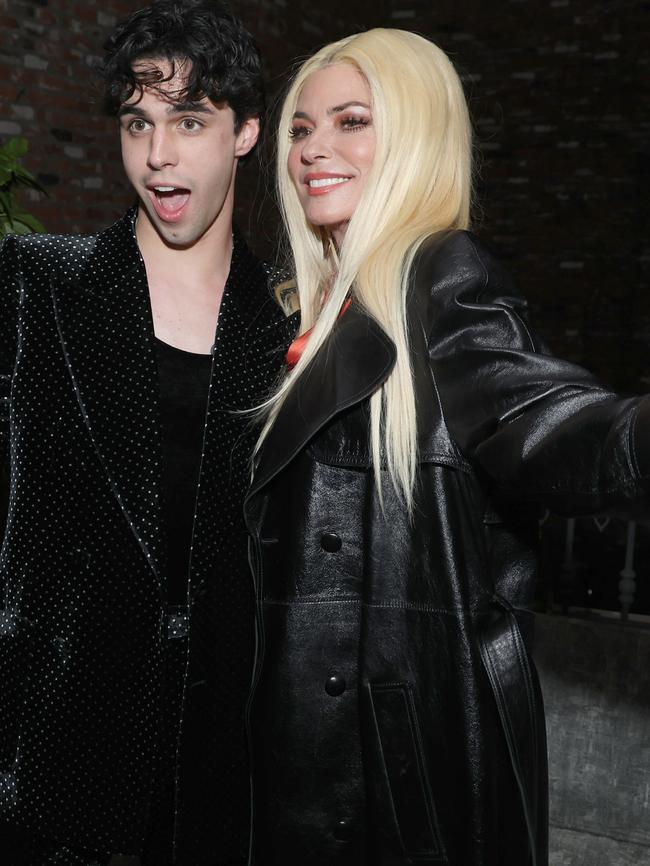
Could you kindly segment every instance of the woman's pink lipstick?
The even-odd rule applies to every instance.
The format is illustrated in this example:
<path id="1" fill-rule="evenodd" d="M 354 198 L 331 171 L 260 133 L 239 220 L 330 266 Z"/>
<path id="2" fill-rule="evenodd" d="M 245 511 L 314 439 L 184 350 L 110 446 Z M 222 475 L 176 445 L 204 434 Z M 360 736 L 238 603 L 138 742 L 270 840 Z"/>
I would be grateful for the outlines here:
<path id="1" fill-rule="evenodd" d="M 305 175 L 303 183 L 307 186 L 307 191 L 309 196 L 318 196 L 327 194 L 338 188 L 351 179 L 351 177 L 345 175 L 333 173 L 312 173 Z"/>

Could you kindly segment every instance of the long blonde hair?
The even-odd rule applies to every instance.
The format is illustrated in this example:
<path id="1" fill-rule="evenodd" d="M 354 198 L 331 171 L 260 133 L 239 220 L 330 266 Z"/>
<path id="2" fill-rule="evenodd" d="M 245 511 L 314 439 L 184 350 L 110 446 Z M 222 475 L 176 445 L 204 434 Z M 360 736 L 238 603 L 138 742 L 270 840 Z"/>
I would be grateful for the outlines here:
<path id="1" fill-rule="evenodd" d="M 372 29 L 325 46 L 303 64 L 293 78 L 284 101 L 278 132 L 277 185 L 300 298 L 302 332 L 314 327 L 302 357 L 268 403 L 269 415 L 260 442 L 265 436 L 285 398 L 329 334 L 348 293 L 380 324 L 396 345 L 397 361 L 386 381 L 371 398 L 370 440 L 377 487 L 381 498 L 381 466 L 384 460 L 392 483 L 410 510 L 412 506 L 417 460 L 416 410 L 410 362 L 405 307 L 409 273 L 419 246 L 437 230 L 468 227 L 471 191 L 471 127 L 461 82 L 445 52 L 421 36 L 396 29 Z M 310 74 L 332 64 L 353 65 L 365 78 L 369 86 L 376 141 L 373 165 L 337 256 L 326 253 L 332 244 L 326 230 L 308 223 L 288 172 L 289 132 L 302 87 Z"/>

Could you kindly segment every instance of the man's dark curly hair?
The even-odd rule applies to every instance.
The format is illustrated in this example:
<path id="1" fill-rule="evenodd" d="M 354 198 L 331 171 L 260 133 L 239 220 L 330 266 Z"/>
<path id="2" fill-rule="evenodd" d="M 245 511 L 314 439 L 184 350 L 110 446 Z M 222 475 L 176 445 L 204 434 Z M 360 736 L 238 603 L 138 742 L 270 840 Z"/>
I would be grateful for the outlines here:
<path id="1" fill-rule="evenodd" d="M 107 114 L 116 116 L 122 104 L 145 87 L 155 88 L 172 77 L 180 63 L 188 72 L 184 87 L 172 94 L 175 101 L 195 101 L 207 96 L 213 103 L 228 102 L 235 115 L 235 132 L 247 118 L 263 115 L 265 104 L 261 59 L 251 35 L 223 3 L 212 0 L 156 0 L 149 6 L 137 11 L 120 23 L 104 44 L 105 56 L 99 69 L 104 85 L 104 109 Z M 162 59 L 169 60 L 172 66 L 172 74 L 166 78 L 154 63 L 135 74 L 132 67 L 136 61 Z"/>

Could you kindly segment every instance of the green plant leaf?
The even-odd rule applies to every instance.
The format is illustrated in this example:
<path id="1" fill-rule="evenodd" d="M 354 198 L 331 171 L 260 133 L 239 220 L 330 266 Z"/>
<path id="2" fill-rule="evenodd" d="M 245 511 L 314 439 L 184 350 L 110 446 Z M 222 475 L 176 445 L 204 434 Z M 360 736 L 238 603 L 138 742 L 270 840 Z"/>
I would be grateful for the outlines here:
<path id="1" fill-rule="evenodd" d="M 0 216 L 0 218 L 5 228 L 5 233 L 14 232 L 14 225 L 13 216 L 10 211 L 7 211 Z"/>
<path id="2" fill-rule="evenodd" d="M 34 179 L 30 172 L 21 165 L 16 165 L 13 171 L 13 173 L 17 179 Z"/>
<path id="3" fill-rule="evenodd" d="M 20 160 L 28 151 L 28 142 L 23 138 L 13 138 L 0 145 L 0 228 L 2 234 L 13 233 L 23 234 L 33 231 L 39 232 L 44 230 L 42 224 L 30 214 L 24 212 L 21 205 L 16 202 L 12 193 L 14 187 L 21 186 L 36 190 L 47 195 L 48 193 L 31 173 L 20 164 Z"/>
<path id="4" fill-rule="evenodd" d="M 10 215 L 14 209 L 13 203 L 13 199 L 12 195 L 8 191 L 0 190 L 0 208 L 2 212 L 10 219 Z"/>
<path id="5" fill-rule="evenodd" d="M 41 232 L 45 231 L 44 227 L 36 218 L 29 214 L 23 213 L 18 213 L 13 215 L 13 222 L 16 227 L 16 233 L 23 234 L 33 232 Z"/>
<path id="6" fill-rule="evenodd" d="M 8 234 L 23 235 L 32 233 L 31 229 L 25 225 L 19 222 L 15 221 L 12 228 L 6 233 Z"/>
<path id="7" fill-rule="evenodd" d="M 45 190 L 32 174 L 21 168 L 14 172 L 14 182 L 18 184 L 38 191 L 48 196 L 47 190 Z"/>
<path id="8" fill-rule="evenodd" d="M 26 139 L 18 137 L 20 138 L 12 138 L 7 141 L 4 147 L 7 154 L 15 159 L 20 159 L 28 152 L 28 143 Z"/>

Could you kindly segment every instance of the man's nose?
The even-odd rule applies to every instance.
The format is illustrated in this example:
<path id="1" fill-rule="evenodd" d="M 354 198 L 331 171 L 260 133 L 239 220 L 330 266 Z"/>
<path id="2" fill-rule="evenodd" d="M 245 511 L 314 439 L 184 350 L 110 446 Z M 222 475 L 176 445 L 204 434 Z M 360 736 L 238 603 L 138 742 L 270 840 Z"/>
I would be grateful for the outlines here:
<path id="1" fill-rule="evenodd" d="M 151 137 L 148 158 L 149 167 L 155 170 L 160 170 L 169 165 L 177 165 L 178 157 L 177 149 L 172 134 L 163 129 L 155 129 Z"/>

